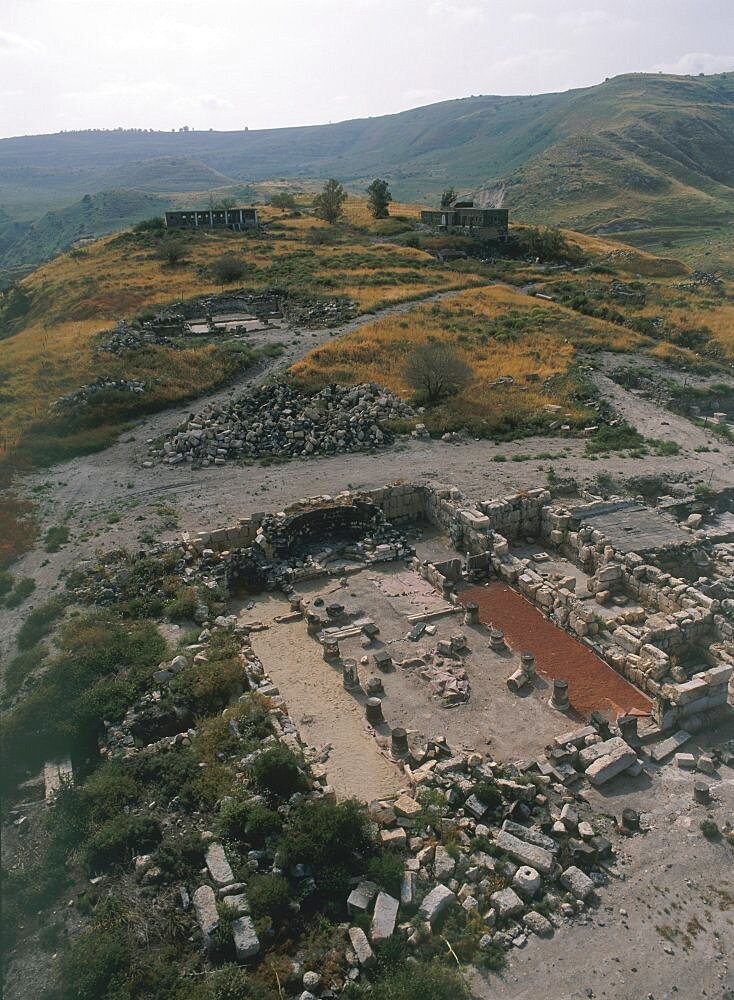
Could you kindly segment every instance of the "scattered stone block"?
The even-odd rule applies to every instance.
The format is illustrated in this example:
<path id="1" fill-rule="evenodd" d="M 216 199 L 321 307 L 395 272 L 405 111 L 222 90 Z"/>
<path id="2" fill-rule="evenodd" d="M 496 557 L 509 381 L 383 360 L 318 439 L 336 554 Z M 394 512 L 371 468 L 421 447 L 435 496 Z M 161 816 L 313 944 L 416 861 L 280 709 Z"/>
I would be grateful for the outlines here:
<path id="1" fill-rule="evenodd" d="M 440 883 L 424 898 L 420 906 L 419 911 L 420 916 L 432 925 L 438 918 L 457 898 L 455 893 Z"/>
<path id="2" fill-rule="evenodd" d="M 383 891 L 380 891 L 377 897 L 371 925 L 370 937 L 373 944 L 378 944 L 390 938 L 394 932 L 399 906 L 399 901 Z"/>
<path id="3" fill-rule="evenodd" d="M 437 880 L 441 880 L 450 877 L 453 873 L 455 869 L 456 863 L 443 845 L 438 844 L 435 849 L 434 864 L 434 875 Z"/>
<path id="4" fill-rule="evenodd" d="M 500 918 L 504 918 L 513 916 L 522 912 L 523 908 L 523 904 L 522 900 L 513 889 L 508 887 L 493 893 L 490 897 L 490 902 Z"/>
<path id="5" fill-rule="evenodd" d="M 409 907 L 413 905 L 415 901 L 416 890 L 417 886 L 417 874 L 412 871 L 406 871 L 401 885 L 400 902 L 402 906 Z"/>
<path id="6" fill-rule="evenodd" d="M 570 866 L 561 875 L 560 881 L 577 899 L 586 900 L 594 889 L 594 883 L 582 870 L 575 866 Z"/>
<path id="7" fill-rule="evenodd" d="M 537 869 L 542 875 L 548 875 L 552 871 L 554 864 L 553 854 L 543 848 L 522 841 L 506 830 L 501 830 L 498 835 L 496 841 L 498 849 L 508 854 L 522 865 Z"/>
<path id="8" fill-rule="evenodd" d="M 586 777 L 593 785 L 597 786 L 605 783 L 635 764 L 637 760 L 636 752 L 622 740 L 619 741 L 621 745 L 615 746 L 612 751 L 601 756 L 592 763 L 586 770 Z"/>
<path id="9" fill-rule="evenodd" d="M 696 757 L 691 753 L 677 753 L 675 756 L 675 761 L 678 766 L 679 767 L 686 771 L 692 771 L 696 765 Z"/>
<path id="10" fill-rule="evenodd" d="M 198 888 L 193 895 L 193 902 L 197 920 L 208 950 L 211 946 L 211 937 L 219 924 L 219 917 L 216 904 L 216 898 L 212 887 L 204 885 Z"/>
<path id="11" fill-rule="evenodd" d="M 422 808 L 416 800 L 409 796 L 404 794 L 399 797 L 395 802 L 393 807 L 397 816 L 401 816 L 412 819 L 422 811 Z"/>
<path id="12" fill-rule="evenodd" d="M 260 942 L 252 918 L 245 914 L 232 922 L 232 931 L 237 961 L 243 962 L 255 957 L 260 952 Z"/>
<path id="13" fill-rule="evenodd" d="M 370 968 L 376 962 L 376 957 L 364 931 L 358 927 L 351 927 L 348 932 L 351 944 L 360 965 L 364 968 Z"/>
<path id="14" fill-rule="evenodd" d="M 218 885 L 222 886 L 230 884 L 235 881 L 233 873 L 225 854 L 223 846 L 220 843 L 212 842 L 207 849 L 205 857 L 206 864 L 212 878 Z"/>
<path id="15" fill-rule="evenodd" d="M 379 890 L 378 886 L 374 882 L 364 881 L 356 886 L 350 893 L 347 899 L 347 909 L 350 914 L 366 912 L 375 898 Z"/>
<path id="16" fill-rule="evenodd" d="M 523 916 L 523 924 L 531 931 L 538 936 L 546 938 L 553 936 L 553 926 L 543 915 L 535 911 L 530 911 Z"/>
<path id="17" fill-rule="evenodd" d="M 407 839 L 406 831 L 401 827 L 389 830 L 380 830 L 380 839 L 383 846 L 388 848 L 403 849 L 406 847 Z"/>
<path id="18" fill-rule="evenodd" d="M 663 760 L 676 751 L 689 740 L 692 738 L 690 733 L 684 730 L 680 730 L 672 736 L 658 744 L 651 750 L 650 755 L 651 759 L 657 763 Z"/>

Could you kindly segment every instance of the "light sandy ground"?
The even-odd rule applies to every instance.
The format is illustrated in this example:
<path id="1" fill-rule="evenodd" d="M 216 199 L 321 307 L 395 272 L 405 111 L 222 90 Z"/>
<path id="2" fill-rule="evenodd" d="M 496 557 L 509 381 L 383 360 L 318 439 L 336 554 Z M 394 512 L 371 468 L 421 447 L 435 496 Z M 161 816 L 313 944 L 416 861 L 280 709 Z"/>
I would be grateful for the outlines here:
<path id="1" fill-rule="evenodd" d="M 266 632 L 253 634 L 252 647 L 260 658 L 267 672 L 286 698 L 289 712 L 305 742 L 318 750 L 330 745 L 326 767 L 329 782 L 340 799 L 356 797 L 366 801 L 394 794 L 405 785 L 404 776 L 381 750 L 366 726 L 362 706 L 344 689 L 340 670 L 323 661 L 322 646 L 305 634 L 304 622 L 275 624 Z M 288 600 L 274 595 L 257 598 L 257 617 L 265 623 L 278 615 L 287 614 L 290 609 Z"/>

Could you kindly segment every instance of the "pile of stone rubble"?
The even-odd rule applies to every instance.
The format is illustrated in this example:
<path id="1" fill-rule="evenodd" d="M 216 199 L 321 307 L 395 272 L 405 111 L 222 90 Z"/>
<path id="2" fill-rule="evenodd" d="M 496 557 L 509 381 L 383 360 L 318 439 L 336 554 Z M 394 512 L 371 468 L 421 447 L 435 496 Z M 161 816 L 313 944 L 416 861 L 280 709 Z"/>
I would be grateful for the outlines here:
<path id="1" fill-rule="evenodd" d="M 158 449 L 151 449 L 151 455 L 173 465 L 188 461 L 195 467 L 224 464 L 228 458 L 289 457 L 356 452 L 385 446 L 392 441 L 391 435 L 380 427 L 381 421 L 414 416 L 413 410 L 407 403 L 375 384 L 367 383 L 351 387 L 332 385 L 311 396 L 304 395 L 288 384 L 272 383 L 260 386 L 233 401 L 212 405 L 195 415 Z"/>
<path id="2" fill-rule="evenodd" d="M 90 398 L 104 392 L 119 392 L 133 394 L 143 394 L 146 389 L 146 383 L 140 380 L 132 379 L 116 379 L 100 376 L 95 382 L 81 386 L 78 390 L 55 401 L 52 405 L 52 409 L 66 409 L 82 405 L 86 405 Z"/>
<path id="3" fill-rule="evenodd" d="M 106 334 L 99 350 L 111 353 L 118 356 L 131 351 L 136 351 L 151 345 L 167 346 L 171 347 L 176 346 L 168 338 L 151 329 L 141 329 L 123 321 L 119 321 L 115 328 Z"/>

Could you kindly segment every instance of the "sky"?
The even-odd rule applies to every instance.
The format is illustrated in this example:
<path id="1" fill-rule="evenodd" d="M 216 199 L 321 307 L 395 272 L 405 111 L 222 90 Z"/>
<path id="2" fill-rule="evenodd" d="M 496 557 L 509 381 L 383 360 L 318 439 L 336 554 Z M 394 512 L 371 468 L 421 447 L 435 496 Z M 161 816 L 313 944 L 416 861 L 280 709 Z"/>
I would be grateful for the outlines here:
<path id="1" fill-rule="evenodd" d="M 714 73 L 734 69 L 734 0 L 357 0 L 2 0 L 0 7 L 0 137 L 89 128 L 226 129 L 281 127 L 387 114 L 447 99 L 483 94 L 531 94 L 591 85 L 624 72 Z"/>

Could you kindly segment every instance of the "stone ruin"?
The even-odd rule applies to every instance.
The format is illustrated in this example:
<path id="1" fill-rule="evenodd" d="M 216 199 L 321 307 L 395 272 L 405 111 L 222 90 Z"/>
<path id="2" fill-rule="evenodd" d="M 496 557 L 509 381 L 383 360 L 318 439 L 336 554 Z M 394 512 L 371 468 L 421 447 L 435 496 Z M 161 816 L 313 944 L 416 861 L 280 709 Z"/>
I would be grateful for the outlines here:
<path id="1" fill-rule="evenodd" d="M 682 579 L 665 572 L 648 561 L 667 547 L 641 554 L 616 548 L 606 537 L 594 503 L 574 506 L 552 504 L 550 491 L 541 489 L 471 504 L 457 488 L 399 484 L 357 494 L 347 493 L 303 499 L 277 515 L 254 515 L 229 528 L 200 533 L 189 541 L 193 550 L 210 558 L 230 584 L 252 570 L 260 574 L 255 582 L 287 587 L 297 580 L 345 570 L 344 556 L 362 566 L 369 561 L 404 559 L 445 598 L 457 604 L 456 589 L 462 582 L 495 579 L 507 582 L 561 628 L 586 645 L 652 700 L 652 716 L 657 730 L 695 732 L 730 712 L 732 674 L 734 669 L 734 604 L 709 596 Z M 395 528 L 423 521 L 441 530 L 463 556 L 439 563 L 417 559 Z M 588 574 L 587 594 L 577 594 L 575 576 L 538 571 L 547 553 L 537 553 L 537 561 L 512 554 L 512 545 L 530 537 L 539 548 L 543 544 Z M 336 555 L 328 543 L 330 531 L 359 524 L 366 537 L 344 546 L 330 569 L 329 561 Z M 321 547 L 326 559 L 314 558 L 313 552 L 277 567 L 272 557 L 292 555 L 299 545 Z M 681 532 L 687 543 L 676 537 L 667 550 L 680 552 L 701 541 Z M 378 524 L 386 540 L 374 537 Z M 610 603 L 616 614 L 601 613 Z"/>

